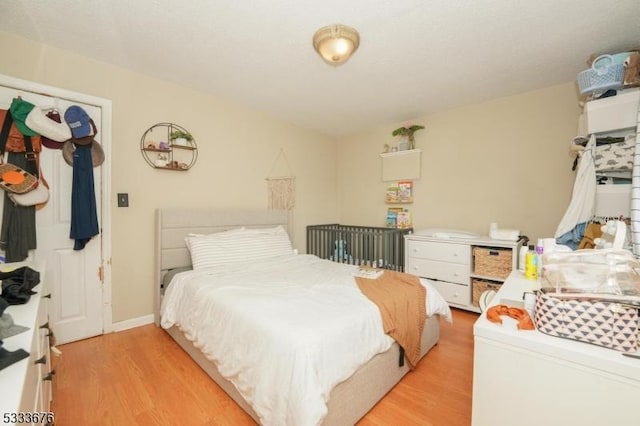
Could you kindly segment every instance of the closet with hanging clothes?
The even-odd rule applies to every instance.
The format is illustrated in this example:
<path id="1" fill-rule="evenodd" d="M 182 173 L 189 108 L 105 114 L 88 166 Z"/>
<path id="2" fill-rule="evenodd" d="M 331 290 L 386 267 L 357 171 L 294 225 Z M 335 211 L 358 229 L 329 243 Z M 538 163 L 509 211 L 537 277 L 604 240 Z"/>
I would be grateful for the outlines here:
<path id="1" fill-rule="evenodd" d="M 570 204 L 556 231 L 555 236 L 559 243 L 576 249 L 583 245 L 582 237 L 586 235 L 588 227 L 595 228 L 594 223 L 601 222 L 596 218 L 611 217 L 630 225 L 633 207 L 632 198 L 632 185 L 634 170 L 640 174 L 640 157 L 636 158 L 636 150 L 640 96 L 640 89 L 633 88 L 617 91 L 616 95 L 586 102 L 579 123 L 578 136 L 571 142 L 571 149 L 577 156 L 573 168 L 577 167 L 576 178 Z M 640 175 L 638 181 L 638 214 L 640 214 Z M 632 240 L 630 232 L 629 245 Z"/>

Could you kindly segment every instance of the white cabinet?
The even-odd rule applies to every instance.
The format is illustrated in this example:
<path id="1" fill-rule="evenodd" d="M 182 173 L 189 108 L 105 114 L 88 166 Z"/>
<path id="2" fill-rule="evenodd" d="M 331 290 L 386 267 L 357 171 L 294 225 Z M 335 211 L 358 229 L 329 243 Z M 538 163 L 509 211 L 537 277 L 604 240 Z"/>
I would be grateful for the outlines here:
<path id="1" fill-rule="evenodd" d="M 628 89 L 619 92 L 616 96 L 590 101 L 585 104 L 585 112 L 587 124 L 587 133 L 600 134 L 629 129 L 635 129 L 638 122 L 638 106 L 640 103 L 640 89 Z"/>
<path id="2" fill-rule="evenodd" d="M 405 272 L 431 280 L 436 288 L 451 306 L 477 312 L 481 312 L 474 298 L 474 286 L 481 286 L 490 283 L 497 285 L 501 284 L 511 270 L 517 268 L 518 252 L 522 242 L 494 240 L 487 237 L 473 238 L 456 238 L 444 239 L 416 234 L 405 235 Z M 506 262 L 503 269 L 507 273 L 492 272 L 492 268 L 487 268 L 486 260 L 491 261 L 499 257 L 501 262 Z M 495 256 L 494 258 L 484 256 Z"/>
<path id="3" fill-rule="evenodd" d="M 640 392 L 640 360 L 621 355 L 618 351 L 589 344 L 547 335 L 535 330 L 517 330 L 516 321 L 504 315 L 502 325 L 491 323 L 483 313 L 474 324 L 474 352 L 472 426 L 509 426 L 570 425 L 593 426 L 607 425 L 626 426 L 638 426 L 638 396 Z M 513 271 L 490 304 L 498 304 L 507 301 L 522 300 L 523 293 L 540 287 L 539 281 L 526 280 L 520 271 Z"/>
<path id="4" fill-rule="evenodd" d="M 50 350 L 48 321 L 49 295 L 43 272 L 45 267 L 27 265 L 40 272 L 40 283 L 34 289 L 35 293 L 25 305 L 10 305 L 5 312 L 11 315 L 15 324 L 26 326 L 30 329 L 14 336 L 7 337 L 3 341 L 3 346 L 6 350 L 13 351 L 23 349 L 30 353 L 28 357 L 7 367 L 0 371 L 0 406 L 3 424 L 11 424 L 17 420 L 21 424 L 45 424 L 53 422 L 53 415 L 47 416 L 52 398 L 52 389 L 51 382 L 53 375 L 50 359 Z M 6 271 L 26 264 L 24 263 L 2 265 L 1 271 Z M 24 422 L 20 422 L 19 412 Z M 30 415 L 32 422 L 28 421 Z"/>

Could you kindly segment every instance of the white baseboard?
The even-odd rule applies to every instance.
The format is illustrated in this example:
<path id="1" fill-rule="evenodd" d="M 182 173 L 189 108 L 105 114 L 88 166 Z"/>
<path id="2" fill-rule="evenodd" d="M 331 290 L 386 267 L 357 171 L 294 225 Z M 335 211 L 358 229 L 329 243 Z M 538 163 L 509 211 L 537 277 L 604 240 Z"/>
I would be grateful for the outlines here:
<path id="1" fill-rule="evenodd" d="M 112 332 L 118 332 L 145 325 L 154 323 L 154 315 L 152 314 L 147 315 L 123 321 L 120 321 L 112 324 Z"/>

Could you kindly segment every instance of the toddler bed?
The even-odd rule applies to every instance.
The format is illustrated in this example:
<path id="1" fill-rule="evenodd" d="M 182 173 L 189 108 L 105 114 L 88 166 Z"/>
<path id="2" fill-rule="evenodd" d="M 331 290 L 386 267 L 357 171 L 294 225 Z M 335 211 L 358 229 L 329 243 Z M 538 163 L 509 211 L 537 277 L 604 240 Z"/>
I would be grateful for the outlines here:
<path id="1" fill-rule="evenodd" d="M 242 250 L 242 262 L 226 261 L 237 255 L 227 246 L 221 244 L 222 251 L 202 255 L 201 244 L 209 238 L 191 238 L 191 257 L 184 238 L 190 234 L 216 234 L 215 240 L 235 241 L 241 233 L 226 230 L 240 228 L 269 228 L 251 233 L 251 244 L 262 239 L 262 235 L 277 232 L 275 226 L 287 227 L 287 213 L 274 211 L 231 212 L 174 209 L 157 211 L 158 290 L 156 294 L 156 319 L 193 359 L 257 422 L 269 424 L 354 424 L 409 371 L 408 365 L 399 366 L 400 347 L 381 331 L 379 312 L 362 294 L 342 281 L 356 267 L 322 260 L 312 255 L 283 254 L 283 250 L 291 250 L 288 238 L 278 247 L 270 244 L 273 256 L 263 260 L 260 243 Z M 428 315 L 421 341 L 421 356 L 437 343 L 439 335 L 438 315 Z M 427 284 L 428 313 L 436 312 L 451 318 L 446 302 Z M 321 310 L 348 303 L 349 318 L 343 319 Z M 259 375 L 254 383 L 251 376 L 260 365 L 247 367 L 247 362 L 261 362 L 268 362 L 268 373 Z M 343 334 L 362 342 L 345 353 L 345 345 L 333 334 Z M 293 323 L 280 316 L 280 311 L 300 310 L 302 316 Z M 258 323 L 260 329 L 248 328 L 257 325 L 250 319 L 266 309 L 267 313 Z M 211 328 L 195 327 L 198 318 L 204 318 Z M 168 283 L 172 276 L 164 297 L 160 282 Z M 275 300 L 263 298 L 268 293 L 279 294 Z M 320 346 L 318 340 L 335 343 L 330 346 Z M 315 325 L 316 316 L 324 318 L 320 326 Z M 235 303 L 242 303 L 245 310 L 236 310 Z M 275 349 L 276 357 L 272 362 L 268 357 Z M 327 297 L 336 297 L 327 304 L 322 301 Z M 271 383 L 263 377 L 273 375 Z M 239 312 L 241 321 L 232 317 Z M 178 272 L 193 267 L 193 271 Z M 270 327 L 279 323 L 285 327 Z M 326 284 L 327 275 L 333 280 Z"/>

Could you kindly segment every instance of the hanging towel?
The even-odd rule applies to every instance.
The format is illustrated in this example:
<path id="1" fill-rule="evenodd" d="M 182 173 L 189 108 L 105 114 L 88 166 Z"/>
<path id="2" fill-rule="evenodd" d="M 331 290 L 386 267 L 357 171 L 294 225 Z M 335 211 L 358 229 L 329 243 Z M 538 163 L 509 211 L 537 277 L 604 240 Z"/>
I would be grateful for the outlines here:
<path id="1" fill-rule="evenodd" d="M 73 155 L 73 172 L 71 205 L 71 223 L 70 238 L 75 239 L 74 250 L 82 250 L 92 237 L 99 233 L 94 185 L 93 166 L 91 152 L 91 145 L 76 145 Z"/>
<path id="2" fill-rule="evenodd" d="M 595 135 L 591 135 L 589 141 L 581 154 L 575 179 L 570 203 L 555 233 L 555 238 L 558 238 L 575 228 L 579 224 L 585 223 L 589 221 L 593 215 L 594 211 L 596 184 L 596 179 L 595 168 L 593 158 L 593 150 L 596 144 Z"/>
<path id="3" fill-rule="evenodd" d="M 638 113 L 637 120 L 634 158 L 632 172 L 631 208 L 630 210 L 632 235 L 631 235 L 633 252 L 636 257 L 640 257 L 640 100 L 637 109 Z"/>

